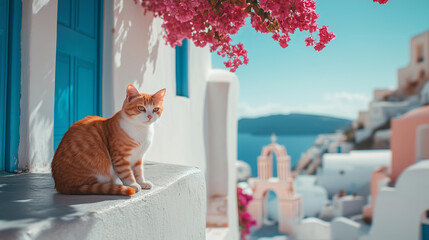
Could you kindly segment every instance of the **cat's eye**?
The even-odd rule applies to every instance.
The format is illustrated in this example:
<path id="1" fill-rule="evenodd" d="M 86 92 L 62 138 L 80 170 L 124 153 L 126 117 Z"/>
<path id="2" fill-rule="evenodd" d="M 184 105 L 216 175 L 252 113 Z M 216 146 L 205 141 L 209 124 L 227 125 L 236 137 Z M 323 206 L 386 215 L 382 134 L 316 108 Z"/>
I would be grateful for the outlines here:
<path id="1" fill-rule="evenodd" d="M 138 110 L 144 112 L 146 112 L 146 109 L 142 106 L 138 106 Z"/>
<path id="2" fill-rule="evenodd" d="M 158 106 L 157 108 L 156 106 L 153 110 L 153 112 L 158 112 L 159 110 Z"/>

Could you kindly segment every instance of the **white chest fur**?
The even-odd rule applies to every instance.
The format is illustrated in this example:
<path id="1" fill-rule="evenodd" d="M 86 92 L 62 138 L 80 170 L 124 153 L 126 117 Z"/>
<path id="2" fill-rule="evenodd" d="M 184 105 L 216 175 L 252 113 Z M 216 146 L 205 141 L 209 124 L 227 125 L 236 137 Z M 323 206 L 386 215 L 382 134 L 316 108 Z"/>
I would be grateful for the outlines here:
<path id="1" fill-rule="evenodd" d="M 130 121 L 126 120 L 121 120 L 120 123 L 121 128 L 125 131 L 129 137 L 133 139 L 138 145 L 138 146 L 131 151 L 131 155 L 126 160 L 131 163 L 135 163 L 141 159 L 142 159 L 145 154 L 148 150 L 152 142 L 153 137 L 154 133 L 154 129 L 153 125 L 147 125 L 141 124 L 137 125 Z"/>

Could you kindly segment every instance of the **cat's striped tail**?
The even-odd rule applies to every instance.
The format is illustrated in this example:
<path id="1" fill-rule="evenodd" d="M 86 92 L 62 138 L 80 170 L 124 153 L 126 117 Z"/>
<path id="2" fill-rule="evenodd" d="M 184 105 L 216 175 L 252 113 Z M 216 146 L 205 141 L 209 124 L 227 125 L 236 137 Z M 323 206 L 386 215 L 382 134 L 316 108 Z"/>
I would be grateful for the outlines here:
<path id="1" fill-rule="evenodd" d="M 70 190 L 70 194 L 98 194 L 113 195 L 117 195 L 130 196 L 132 195 L 136 192 L 133 188 L 125 186 L 112 183 L 94 183 L 96 184 L 88 185 L 84 185 L 73 188 Z"/>

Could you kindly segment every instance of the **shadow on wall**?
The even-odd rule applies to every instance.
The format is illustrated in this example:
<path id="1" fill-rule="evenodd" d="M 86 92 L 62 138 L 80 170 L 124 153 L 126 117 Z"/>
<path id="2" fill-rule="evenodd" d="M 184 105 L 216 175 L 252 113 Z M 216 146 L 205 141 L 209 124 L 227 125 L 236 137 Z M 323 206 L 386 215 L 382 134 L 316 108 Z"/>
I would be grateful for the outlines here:
<path id="1" fill-rule="evenodd" d="M 20 157 L 21 161 L 19 161 L 19 169 L 31 169 L 32 172 L 44 172 L 49 171 L 51 162 L 53 155 L 47 156 L 47 153 L 53 154 L 53 129 L 54 125 L 53 118 L 47 110 L 48 109 L 54 108 L 52 90 L 40 85 L 39 84 L 37 92 L 41 94 L 37 98 L 39 102 L 30 102 L 29 95 L 29 88 L 32 86 L 36 87 L 29 82 L 28 72 L 22 74 L 28 77 L 22 77 L 22 86 L 26 86 L 21 88 L 21 119 L 28 119 L 28 122 L 21 121 L 20 128 L 20 135 L 19 154 L 26 157 Z M 40 82 L 48 83 L 53 87 L 55 84 L 55 71 L 51 69 L 43 76 L 43 80 Z M 30 128 L 33 134 L 29 134 Z"/>
<path id="2" fill-rule="evenodd" d="M 106 116 L 110 116 L 121 107 L 114 104 L 121 104 L 124 91 L 127 85 L 131 83 L 135 85 L 137 89 L 141 89 L 145 79 L 152 79 L 157 67 L 157 63 L 162 33 L 160 25 L 160 19 L 154 19 L 153 15 L 150 11 L 145 13 L 145 9 L 134 1 L 112 0 L 112 2 L 106 4 L 106 9 L 109 9 L 109 4 L 114 4 L 110 7 L 114 9 L 109 20 L 108 11 L 105 17 L 105 24 L 110 27 L 105 28 L 104 41 L 105 46 L 104 81 L 104 95 L 110 97 L 104 97 L 103 102 Z M 120 95 L 121 99 L 114 99 Z M 151 84 L 151 80 L 147 83 Z"/>
<path id="3" fill-rule="evenodd" d="M 23 175 L 12 175 L 0 177 L 2 184 L 0 184 L 0 199 L 2 199 L 0 206 L 2 210 L 0 213 L 0 222 L 7 225 L 0 229 L 0 239 L 19 239 L 23 237 L 19 234 L 30 234 L 30 237 L 36 239 L 44 239 L 52 237 L 52 232 L 44 232 L 45 227 L 53 224 L 57 227 L 49 227 L 46 229 L 54 229 L 66 225 L 70 228 L 70 223 L 77 221 L 85 221 L 85 229 L 82 229 L 82 224 L 77 225 L 80 229 L 74 229 L 73 234 L 76 239 L 85 239 L 87 234 L 93 225 L 92 218 L 83 219 L 82 214 L 75 206 L 82 204 L 89 204 L 109 200 L 123 199 L 128 197 L 116 196 L 89 195 L 84 197 L 77 195 L 66 195 L 58 194 L 54 188 L 54 183 L 50 174 L 27 174 Z M 39 229 L 27 229 L 28 224 L 36 223 Z"/>

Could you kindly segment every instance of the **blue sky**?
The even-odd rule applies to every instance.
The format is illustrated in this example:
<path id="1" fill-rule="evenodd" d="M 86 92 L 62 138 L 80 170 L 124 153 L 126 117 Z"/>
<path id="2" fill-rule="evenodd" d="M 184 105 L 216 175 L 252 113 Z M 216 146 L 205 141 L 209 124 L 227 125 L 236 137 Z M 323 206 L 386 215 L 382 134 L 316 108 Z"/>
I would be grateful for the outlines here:
<path id="1" fill-rule="evenodd" d="M 391 0 L 384 6 L 369 0 L 319 0 L 316 11 L 321 15 L 317 21 L 320 26 L 328 25 L 330 31 L 334 31 L 337 37 L 320 52 L 316 52 L 312 47 L 306 47 L 304 41 L 309 32 L 298 32 L 292 35 L 288 47 L 284 49 L 271 39 L 271 34 L 258 33 L 248 24 L 242 27 L 236 35 L 232 36 L 234 43 L 242 42 L 248 51 L 249 64 L 240 67 L 236 72 L 240 85 L 238 117 L 252 117 L 280 113 L 298 112 L 320 114 L 355 119 L 358 110 L 366 110 L 374 89 L 396 88 L 397 69 L 407 66 L 409 59 L 409 41 L 413 36 L 429 30 L 429 0 Z M 213 53 L 212 58 L 213 67 L 225 69 L 223 63 L 224 59 Z"/>

